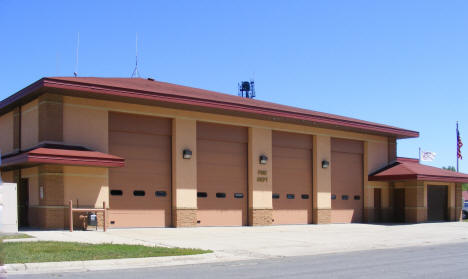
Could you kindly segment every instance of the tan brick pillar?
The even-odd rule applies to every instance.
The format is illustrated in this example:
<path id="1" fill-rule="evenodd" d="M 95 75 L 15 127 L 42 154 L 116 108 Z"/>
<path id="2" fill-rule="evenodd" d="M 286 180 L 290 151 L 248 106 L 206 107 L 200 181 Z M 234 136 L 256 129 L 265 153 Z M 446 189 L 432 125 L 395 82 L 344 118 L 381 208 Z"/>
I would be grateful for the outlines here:
<path id="1" fill-rule="evenodd" d="M 334 162 L 331 162 L 331 138 L 328 136 L 322 136 L 318 135 L 313 138 L 313 205 L 314 216 L 313 221 L 316 224 L 324 224 L 331 223 L 331 164 Z M 330 162 L 330 166 L 327 168 L 322 168 L 322 161 L 324 160 Z"/>
<path id="2" fill-rule="evenodd" d="M 248 159 L 248 177 L 249 219 L 249 225 L 253 226 L 270 225 L 272 224 L 272 159 L 272 131 L 271 129 L 257 128 L 249 128 Z M 268 158 L 266 164 L 261 164 L 259 159 L 261 155 L 267 156 Z"/>
<path id="3" fill-rule="evenodd" d="M 457 221 L 462 219 L 462 209 L 463 205 L 462 198 L 462 184 L 460 183 L 455 183 L 455 213 L 454 220 L 456 220 Z"/>
<path id="4" fill-rule="evenodd" d="M 427 219 L 427 187 L 423 181 L 410 181 L 405 186 L 405 216 L 406 222 L 412 223 L 415 222 L 425 222 Z"/>
<path id="5" fill-rule="evenodd" d="M 37 214 L 34 214 L 38 220 L 34 220 L 32 223 L 44 228 L 65 228 L 67 223 L 68 217 L 66 212 L 68 212 L 68 208 L 64 206 L 65 202 L 64 197 L 64 175 L 63 166 L 55 165 L 41 165 L 39 168 L 39 188 L 42 189 L 43 196 L 39 200 L 39 205 L 37 208 Z"/>
<path id="6" fill-rule="evenodd" d="M 196 128 L 196 120 L 182 119 L 175 118 L 172 123 L 172 218 L 174 227 L 189 227 L 197 225 L 197 177 Z M 192 151 L 192 157 L 189 159 L 183 159 L 183 151 L 186 149 Z"/>
<path id="7" fill-rule="evenodd" d="M 60 95 L 46 93 L 39 97 L 39 119 L 38 140 L 39 142 L 46 141 L 52 141 L 59 142 L 63 141 L 63 97 Z"/>

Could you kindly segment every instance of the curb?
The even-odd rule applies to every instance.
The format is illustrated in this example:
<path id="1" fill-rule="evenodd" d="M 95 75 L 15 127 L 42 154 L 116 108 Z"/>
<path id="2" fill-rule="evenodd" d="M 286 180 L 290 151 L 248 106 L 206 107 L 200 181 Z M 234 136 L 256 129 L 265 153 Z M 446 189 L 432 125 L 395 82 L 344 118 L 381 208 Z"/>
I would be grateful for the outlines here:
<path id="1" fill-rule="evenodd" d="M 143 268 L 148 267 L 159 267 L 185 265 L 236 261 L 249 260 L 254 259 L 254 257 L 248 256 L 238 256 L 222 252 L 215 252 L 213 253 L 196 255 L 159 257 L 137 258 L 114 259 L 102 260 L 79 261 L 61 262 L 31 263 L 17 264 L 6 264 L 5 269 L 8 274 L 34 274 L 60 272 L 77 272 L 98 270 Z"/>

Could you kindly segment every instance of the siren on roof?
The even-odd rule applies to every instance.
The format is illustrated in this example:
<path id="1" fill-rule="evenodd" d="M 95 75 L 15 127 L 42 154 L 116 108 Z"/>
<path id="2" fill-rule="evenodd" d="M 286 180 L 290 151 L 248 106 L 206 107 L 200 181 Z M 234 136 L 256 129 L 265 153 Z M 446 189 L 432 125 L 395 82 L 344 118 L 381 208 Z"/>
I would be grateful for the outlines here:
<path id="1" fill-rule="evenodd" d="M 253 98 L 255 97 L 255 84 L 253 80 L 249 80 L 251 81 L 243 81 L 239 83 L 238 84 L 238 96 L 252 99 Z"/>

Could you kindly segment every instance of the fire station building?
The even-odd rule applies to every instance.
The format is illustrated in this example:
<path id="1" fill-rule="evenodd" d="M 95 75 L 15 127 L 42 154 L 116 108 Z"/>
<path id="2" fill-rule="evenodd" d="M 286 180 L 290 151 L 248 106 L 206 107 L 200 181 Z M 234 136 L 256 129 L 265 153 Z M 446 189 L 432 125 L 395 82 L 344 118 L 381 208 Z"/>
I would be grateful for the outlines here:
<path id="1" fill-rule="evenodd" d="M 18 183 L 19 225 L 42 228 L 65 228 L 68 221 L 68 201 L 79 207 L 98 208 L 105 202 L 108 206 L 107 222 L 111 228 L 132 227 L 235 226 L 260 225 L 348 223 L 353 222 L 414 222 L 459 220 L 461 210 L 461 183 L 468 182 L 468 175 L 443 170 L 419 164 L 417 160 L 396 157 L 397 140 L 418 137 L 418 132 L 360 120 L 251 99 L 140 78 L 114 78 L 54 77 L 41 79 L 0 102 L 0 147 L 2 151 L 1 173 L 4 181 Z"/>

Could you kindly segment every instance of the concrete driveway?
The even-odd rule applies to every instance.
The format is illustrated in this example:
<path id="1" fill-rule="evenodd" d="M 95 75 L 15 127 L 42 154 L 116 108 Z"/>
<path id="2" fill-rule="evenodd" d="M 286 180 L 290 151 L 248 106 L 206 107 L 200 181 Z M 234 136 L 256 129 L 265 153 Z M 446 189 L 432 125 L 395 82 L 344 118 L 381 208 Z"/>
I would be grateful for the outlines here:
<path id="1" fill-rule="evenodd" d="M 112 229 L 107 232 L 87 231 L 76 231 L 72 233 L 65 231 L 25 231 L 41 240 L 68 241 L 75 241 L 93 243 L 112 243 L 153 245 L 173 247 L 196 248 L 208 249 L 240 259 L 260 259 L 287 256 L 299 256 L 346 252 L 364 250 L 419 246 L 464 242 L 468 242 L 468 222 L 450 222 L 448 223 L 434 223 L 403 225 L 338 224 L 322 225 L 292 225 L 261 227 L 208 227 L 186 228 L 153 228 L 131 229 Z"/>

